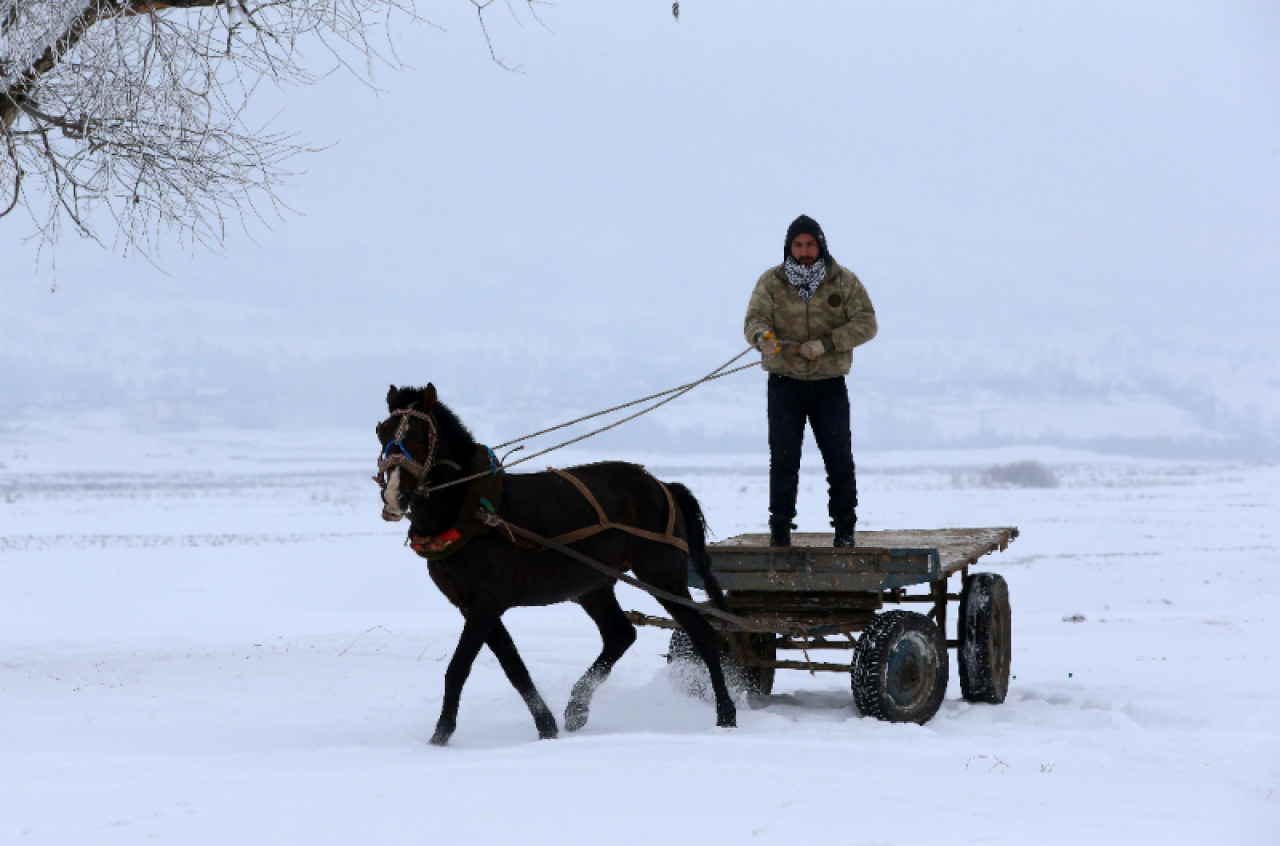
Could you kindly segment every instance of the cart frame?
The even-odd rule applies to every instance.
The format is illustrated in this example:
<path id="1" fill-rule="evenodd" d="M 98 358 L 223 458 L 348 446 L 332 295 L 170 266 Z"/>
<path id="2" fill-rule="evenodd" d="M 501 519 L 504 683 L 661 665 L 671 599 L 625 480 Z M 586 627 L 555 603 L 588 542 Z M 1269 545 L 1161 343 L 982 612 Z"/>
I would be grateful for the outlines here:
<path id="1" fill-rule="evenodd" d="M 793 535 L 793 546 L 781 548 L 768 547 L 768 534 L 744 534 L 708 546 L 713 572 L 725 593 L 730 611 L 751 621 L 793 630 L 793 636 L 750 634 L 712 617 L 708 620 L 721 634 L 723 652 L 738 665 L 768 673 L 768 688 L 772 688 L 772 672 L 781 669 L 851 672 L 857 655 L 847 663 L 813 661 L 809 653 L 816 650 L 857 649 L 860 639 L 853 637 L 867 628 L 886 605 L 930 604 L 926 614 L 945 636 L 949 602 L 960 602 L 969 579 L 971 566 L 990 553 L 1004 550 L 1020 533 L 1016 527 L 857 532 L 855 548 L 833 548 L 831 533 L 804 533 Z M 672 620 L 631 611 L 626 614 L 633 624 L 668 629 L 681 628 Z M 776 650 L 798 650 L 805 660 L 777 660 Z M 950 592 L 949 578 L 961 574 L 961 592 Z M 701 579 L 690 570 L 690 587 L 705 589 Z M 928 585 L 928 593 L 910 594 L 906 588 Z M 946 638 L 946 648 L 959 648 L 959 638 Z"/>

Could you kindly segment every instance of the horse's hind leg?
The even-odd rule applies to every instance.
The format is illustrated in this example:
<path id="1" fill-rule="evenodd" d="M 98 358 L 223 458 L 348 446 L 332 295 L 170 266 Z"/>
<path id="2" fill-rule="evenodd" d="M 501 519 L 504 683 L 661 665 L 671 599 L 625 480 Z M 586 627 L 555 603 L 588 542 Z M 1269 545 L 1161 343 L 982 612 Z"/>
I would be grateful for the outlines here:
<path id="1" fill-rule="evenodd" d="M 695 650 L 708 669 L 716 701 L 717 725 L 721 727 L 736 727 L 736 709 L 724 679 L 717 634 L 705 617 L 694 608 L 655 597 L 688 634 Z M 636 560 L 635 567 L 636 575 L 649 584 L 688 599 L 688 558 L 671 547 L 665 547 L 665 555 L 653 554 Z"/>
<path id="2" fill-rule="evenodd" d="M 527 704 L 535 721 L 540 739 L 553 739 L 559 734 L 554 716 L 537 690 L 523 661 L 520 656 L 509 633 L 499 620 L 490 632 L 486 643 L 499 662 L 508 679 Z"/>
<path id="3" fill-rule="evenodd" d="M 579 597 L 578 602 L 597 625 L 603 641 L 602 651 L 594 663 L 574 685 L 565 714 L 565 730 L 572 732 L 581 728 L 587 723 L 591 699 L 595 691 L 608 677 L 612 668 L 637 638 L 635 627 L 626 617 L 616 598 L 613 585 L 610 584 Z"/>
<path id="4" fill-rule="evenodd" d="M 717 725 L 721 727 L 736 727 L 736 709 L 724 679 L 716 632 L 703 616 L 696 610 L 659 599 L 659 601 L 688 634 L 696 651 L 709 671 L 716 702 L 717 718 Z"/>
<path id="5" fill-rule="evenodd" d="M 448 666 L 445 677 L 445 694 L 441 713 L 434 733 L 430 741 L 432 745 L 445 746 L 456 729 L 456 720 L 462 690 L 474 661 L 494 626 L 499 623 L 500 613 L 474 613 L 467 616 L 461 637 Z"/>

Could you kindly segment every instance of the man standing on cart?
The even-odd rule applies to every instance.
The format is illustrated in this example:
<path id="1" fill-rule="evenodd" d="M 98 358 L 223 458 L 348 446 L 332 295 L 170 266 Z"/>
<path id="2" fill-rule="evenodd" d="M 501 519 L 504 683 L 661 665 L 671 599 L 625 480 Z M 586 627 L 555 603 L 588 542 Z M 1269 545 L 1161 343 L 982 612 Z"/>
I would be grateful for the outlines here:
<path id="1" fill-rule="evenodd" d="M 851 450 L 850 407 L 845 377 L 850 371 L 852 350 L 875 337 L 878 323 L 866 290 L 854 273 L 833 261 L 822 229 L 814 219 L 801 215 L 787 228 L 783 264 L 766 271 L 755 285 L 745 318 L 744 337 L 761 350 L 768 379 L 768 410 L 770 457 L 770 544 L 774 547 L 788 547 L 795 517 L 802 444 L 806 420 L 811 427 L 826 468 L 829 493 L 829 512 L 835 532 L 834 547 L 854 547 L 857 501 L 855 467 Z"/>

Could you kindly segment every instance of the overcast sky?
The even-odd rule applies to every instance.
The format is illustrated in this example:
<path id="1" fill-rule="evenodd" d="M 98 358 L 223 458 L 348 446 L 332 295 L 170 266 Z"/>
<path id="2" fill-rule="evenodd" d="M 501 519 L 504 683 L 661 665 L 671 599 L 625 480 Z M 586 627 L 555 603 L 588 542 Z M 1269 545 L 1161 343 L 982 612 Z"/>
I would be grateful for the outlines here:
<path id="1" fill-rule="evenodd" d="M 695 376 L 742 349 L 741 315 L 755 278 L 781 257 L 784 228 L 800 212 L 823 223 L 834 256 L 864 279 L 880 316 L 881 336 L 858 357 L 854 377 L 915 377 L 950 371 L 961 355 L 983 374 L 1049 362 L 1085 373 L 1134 366 L 1213 379 L 1248 349 L 1245 383 L 1276 362 L 1280 267 L 1280 7 L 1267 3 L 1072 3 L 683 2 L 678 24 L 665 0 L 602 4 L 568 0 L 540 9 L 548 31 L 521 12 L 522 28 L 502 14 L 489 16 L 496 51 L 524 73 L 506 73 L 491 62 L 468 3 L 444 0 L 423 9 L 448 30 L 400 26 L 395 43 L 411 70 L 378 73 L 379 94 L 338 73 L 309 89 L 265 97 L 258 109 L 327 151 L 308 157 L 285 199 L 302 214 L 232 234 L 222 255 L 169 246 L 152 265 L 69 238 L 57 247 L 56 295 L 16 215 L 3 221 L 3 303 L 6 414 L 89 372 L 137 398 L 165 391 L 232 390 L 287 373 L 328 372 L 352 401 L 378 400 L 388 381 L 445 383 L 453 396 L 529 391 L 529 379 L 617 394 Z"/>

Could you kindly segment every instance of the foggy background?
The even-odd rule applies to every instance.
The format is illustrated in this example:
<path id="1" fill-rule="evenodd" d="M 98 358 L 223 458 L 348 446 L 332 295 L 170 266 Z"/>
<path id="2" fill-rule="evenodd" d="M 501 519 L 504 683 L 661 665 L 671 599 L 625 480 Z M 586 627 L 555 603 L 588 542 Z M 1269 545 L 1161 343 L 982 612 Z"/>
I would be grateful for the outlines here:
<path id="1" fill-rule="evenodd" d="M 678 24 L 665 0 L 605 4 L 566 0 L 539 9 L 547 30 L 521 10 L 487 16 L 496 52 L 521 75 L 493 64 L 469 3 L 441 0 L 421 10 L 448 31 L 398 26 L 395 47 L 411 70 L 377 73 L 377 91 L 340 72 L 307 89 L 264 93 L 256 111 L 326 151 L 293 162 L 301 172 L 282 197 L 300 213 L 232 229 L 221 255 L 168 243 L 152 264 L 69 236 L 40 261 L 20 213 L 0 221 L 0 431 L 72 419 L 142 430 L 368 428 L 384 415 L 386 385 L 432 383 L 488 443 L 697 378 L 740 351 L 743 310 L 758 274 L 781 260 L 785 226 L 802 212 L 823 224 L 834 257 L 860 275 L 877 309 L 881 334 L 853 355 L 854 451 L 1043 444 L 1143 455 L 1280 458 L 1280 155 L 1280 7 L 1262 3 L 1062 3 L 682 2 Z M 752 370 L 713 384 L 600 441 L 600 449 L 759 453 L 764 447 L 764 375 Z"/>

